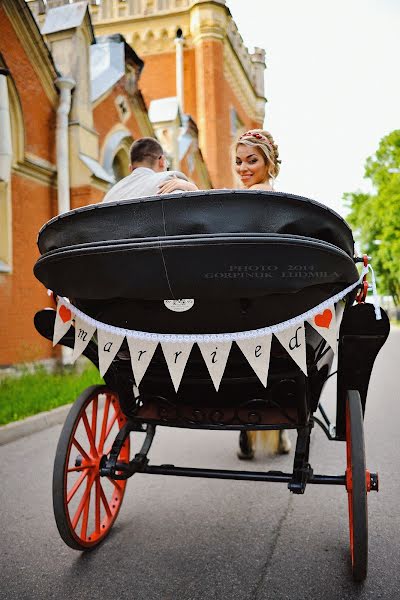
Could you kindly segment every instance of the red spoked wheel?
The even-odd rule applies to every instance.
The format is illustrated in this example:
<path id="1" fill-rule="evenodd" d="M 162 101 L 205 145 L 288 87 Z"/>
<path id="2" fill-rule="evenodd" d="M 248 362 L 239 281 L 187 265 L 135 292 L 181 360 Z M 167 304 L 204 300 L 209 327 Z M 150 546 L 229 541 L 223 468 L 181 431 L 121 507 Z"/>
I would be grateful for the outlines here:
<path id="1" fill-rule="evenodd" d="M 360 395 L 358 391 L 353 390 L 348 392 L 346 404 L 346 452 L 347 458 L 346 481 L 346 488 L 348 496 L 350 547 L 353 577 L 355 581 L 362 581 L 366 578 L 368 563 L 368 523 L 367 500 L 367 482 L 369 478 L 369 474 L 366 470 L 363 422 L 363 416 Z"/>
<path id="2" fill-rule="evenodd" d="M 88 388 L 77 398 L 70 411 L 63 427 L 57 447 L 53 475 L 53 505 L 56 524 L 62 538 L 67 545 L 78 550 L 88 550 L 98 545 L 108 534 L 117 516 L 122 503 L 127 482 L 126 480 L 114 480 L 108 477 L 100 478 L 99 468 L 100 460 L 103 454 L 108 454 L 118 432 L 127 421 L 121 410 L 117 395 L 105 386 L 93 386 Z M 130 442 L 129 437 L 125 440 L 117 461 L 129 463 L 130 454 Z"/>

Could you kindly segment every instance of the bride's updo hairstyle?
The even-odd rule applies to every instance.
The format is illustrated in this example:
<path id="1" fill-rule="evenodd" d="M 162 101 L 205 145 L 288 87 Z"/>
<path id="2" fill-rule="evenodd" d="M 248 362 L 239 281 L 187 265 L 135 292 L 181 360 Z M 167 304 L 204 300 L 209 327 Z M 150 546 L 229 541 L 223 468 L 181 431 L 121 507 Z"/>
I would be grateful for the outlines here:
<path id="1" fill-rule="evenodd" d="M 256 147 L 260 150 L 264 158 L 265 163 L 268 168 L 267 170 L 269 179 L 275 179 L 279 173 L 280 167 L 279 153 L 278 148 L 272 136 L 269 132 L 259 129 L 253 129 L 246 132 L 240 136 L 234 146 L 235 152 L 240 144 Z"/>

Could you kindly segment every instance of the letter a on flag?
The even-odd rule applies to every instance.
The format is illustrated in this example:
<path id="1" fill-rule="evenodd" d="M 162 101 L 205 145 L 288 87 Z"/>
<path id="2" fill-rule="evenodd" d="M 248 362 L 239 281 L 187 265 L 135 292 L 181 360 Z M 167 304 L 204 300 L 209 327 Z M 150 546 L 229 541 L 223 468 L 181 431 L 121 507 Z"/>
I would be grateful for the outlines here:
<path id="1" fill-rule="evenodd" d="M 103 376 L 107 371 L 119 349 L 124 339 L 124 335 L 119 335 L 98 329 L 98 346 L 99 368 L 100 375 Z"/>

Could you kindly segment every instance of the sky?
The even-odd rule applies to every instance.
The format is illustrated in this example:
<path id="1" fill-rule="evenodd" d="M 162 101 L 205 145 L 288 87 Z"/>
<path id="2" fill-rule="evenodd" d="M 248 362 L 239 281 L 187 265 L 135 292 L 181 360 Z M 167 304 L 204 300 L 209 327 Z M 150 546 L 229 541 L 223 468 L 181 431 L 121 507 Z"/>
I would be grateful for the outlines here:
<path id="1" fill-rule="evenodd" d="M 382 137 L 395 129 L 400 129 L 400 0 L 226 0 L 246 46 L 252 51 L 255 45 L 266 50 L 265 94 L 267 98 L 265 128 L 271 132 L 278 145 L 282 161 L 280 174 L 275 183 L 275 190 L 295 193 L 320 201 L 345 216 L 347 210 L 342 201 L 343 193 L 359 190 L 372 191 L 369 182 L 363 178 L 365 159 L 375 153 Z"/>

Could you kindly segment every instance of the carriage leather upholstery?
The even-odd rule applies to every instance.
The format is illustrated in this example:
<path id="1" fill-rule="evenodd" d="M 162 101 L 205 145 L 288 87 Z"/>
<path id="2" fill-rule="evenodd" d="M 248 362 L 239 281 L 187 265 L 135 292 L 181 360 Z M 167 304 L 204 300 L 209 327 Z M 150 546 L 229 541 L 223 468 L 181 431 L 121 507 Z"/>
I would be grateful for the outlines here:
<path id="1" fill-rule="evenodd" d="M 354 243 L 351 231 L 345 221 L 336 213 L 320 203 L 296 195 L 256 190 L 210 190 L 153 197 L 92 205 L 74 210 L 51 219 L 39 232 L 38 243 L 41 254 L 68 246 L 93 242 L 164 236 L 223 233 L 269 233 L 299 235 L 309 237 L 330 243 L 345 251 L 349 256 L 353 256 Z"/>
<path id="2" fill-rule="evenodd" d="M 292 195 L 273 192 L 212 190 L 208 192 L 177 194 L 95 205 L 75 210 L 52 219 L 40 230 L 38 244 L 42 254 L 34 268 L 35 275 L 44 285 L 60 295 L 69 297 L 79 308 L 101 321 L 125 328 L 164 332 L 227 332 L 257 328 L 285 320 L 308 310 L 356 281 L 359 275 L 353 260 L 353 239 L 350 229 L 340 216 L 319 203 Z M 163 300 L 173 298 L 195 298 L 194 307 L 187 312 L 173 313 L 165 307 Z"/>

